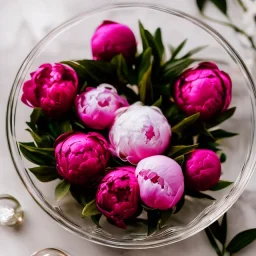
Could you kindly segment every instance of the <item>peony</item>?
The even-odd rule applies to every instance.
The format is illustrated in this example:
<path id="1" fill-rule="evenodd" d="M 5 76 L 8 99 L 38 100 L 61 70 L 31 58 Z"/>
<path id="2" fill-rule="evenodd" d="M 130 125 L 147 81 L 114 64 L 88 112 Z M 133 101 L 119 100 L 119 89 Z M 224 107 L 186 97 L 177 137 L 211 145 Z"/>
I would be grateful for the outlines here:
<path id="1" fill-rule="evenodd" d="M 137 164 L 142 159 L 151 156 L 160 154 L 164 152 L 169 144 L 171 136 L 171 128 L 167 120 L 158 107 L 143 106 L 137 103 L 129 107 L 120 108 L 120 109 L 116 111 L 116 117 L 112 126 L 109 132 L 109 138 L 112 152 L 124 161 L 128 161 L 133 164 Z"/>
<path id="2" fill-rule="evenodd" d="M 211 150 L 201 149 L 197 149 L 188 155 L 185 165 L 185 182 L 188 187 L 192 190 L 199 191 L 207 190 L 217 184 L 220 178 L 221 174 L 221 165 L 220 160 L 217 154 Z"/>
<path id="3" fill-rule="evenodd" d="M 107 84 L 103 84 L 95 88 L 88 87 L 86 91 L 77 96 L 75 101 L 75 105 L 77 114 L 82 122 L 87 126 L 91 128 L 101 130 L 109 127 L 112 123 L 115 117 L 115 112 L 118 108 L 123 107 L 129 105 L 125 98 L 118 95 L 116 89 L 112 86 Z"/>
<path id="4" fill-rule="evenodd" d="M 106 168 L 110 155 L 108 150 L 108 146 L 107 142 L 103 136 L 95 132 L 93 132 L 86 134 L 76 132 L 74 133 L 72 132 L 63 134 L 56 139 L 55 144 L 55 151 L 56 167 L 59 174 L 61 176 L 66 180 L 72 183 L 77 184 L 87 184 L 92 181 L 98 178 L 99 176 L 104 174 L 104 169 Z"/>
<path id="5" fill-rule="evenodd" d="M 139 162 L 136 169 L 136 177 L 137 177 L 140 189 L 140 193 L 141 199 L 146 206 L 156 209 L 167 210 L 174 207 L 182 197 L 184 192 L 184 179 L 181 167 L 177 162 L 170 158 L 162 155 L 156 155 L 144 159 Z"/>
<path id="6" fill-rule="evenodd" d="M 174 97 L 175 101 L 179 108 L 183 110 L 187 115 L 191 115 L 200 112 L 200 119 L 205 120 L 209 119 L 214 115 L 226 110 L 230 104 L 231 100 L 232 86 L 232 82 L 228 74 L 220 70 L 217 65 L 211 62 L 202 62 L 197 67 L 193 69 L 189 69 L 183 72 L 178 78 L 175 84 L 174 89 Z"/>
<path id="7" fill-rule="evenodd" d="M 104 21 L 96 30 L 91 40 L 91 45 L 93 57 L 96 60 L 102 60 L 109 61 L 115 56 L 121 53 L 126 60 L 131 61 L 135 58 L 136 48 L 136 40 L 134 35 L 130 28 L 125 25 L 111 21 Z"/>
<path id="8" fill-rule="evenodd" d="M 50 64 L 47 63 L 40 66 L 35 72 L 31 73 L 31 79 L 25 82 L 23 86 L 22 102 L 31 107 L 37 107 L 41 108 L 44 113 L 49 116 L 54 117 L 59 116 L 64 113 L 68 111 L 71 107 L 74 99 L 77 92 L 78 84 L 78 77 L 73 69 L 60 63 Z"/>
<path id="9" fill-rule="evenodd" d="M 140 200 L 139 193 L 139 186 L 137 180 L 135 176 L 135 168 L 130 166 L 125 166 L 123 167 L 119 167 L 107 173 L 100 183 L 96 196 L 96 204 L 99 211 L 103 213 L 106 217 L 116 224 L 118 227 L 125 228 L 124 220 L 130 218 L 134 216 L 138 213 Z"/>

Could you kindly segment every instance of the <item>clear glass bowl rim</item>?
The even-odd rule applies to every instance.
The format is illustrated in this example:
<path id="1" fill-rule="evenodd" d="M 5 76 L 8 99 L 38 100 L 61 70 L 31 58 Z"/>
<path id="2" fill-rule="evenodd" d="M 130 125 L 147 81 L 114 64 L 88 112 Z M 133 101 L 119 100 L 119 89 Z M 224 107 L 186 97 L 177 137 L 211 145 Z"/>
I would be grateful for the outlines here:
<path id="1" fill-rule="evenodd" d="M 237 53 L 221 35 L 208 25 L 193 17 L 180 11 L 175 10 L 166 6 L 146 3 L 120 3 L 107 5 L 87 11 L 63 23 L 53 30 L 40 41 L 31 51 L 24 61 L 19 70 L 14 81 L 8 100 L 6 116 L 6 129 L 8 146 L 14 166 L 24 185 L 37 204 L 51 217 L 58 222 L 61 226 L 77 235 L 95 243 L 117 248 L 132 249 L 143 249 L 159 247 L 177 242 L 185 239 L 201 231 L 223 215 L 237 200 L 244 190 L 253 172 L 256 165 L 256 158 L 254 158 L 252 153 L 256 151 L 256 142 L 254 132 L 252 134 L 251 144 L 249 146 L 250 152 L 247 156 L 245 163 L 234 185 L 229 194 L 228 194 L 218 202 L 208 207 L 202 212 L 189 224 L 185 227 L 177 227 L 163 238 L 158 239 L 134 240 L 125 240 L 107 239 L 85 231 L 64 217 L 61 212 L 57 211 L 54 207 L 47 202 L 39 190 L 35 186 L 28 174 L 26 168 L 20 167 L 23 166 L 22 160 L 15 137 L 15 120 L 18 98 L 21 85 L 33 61 L 56 36 L 64 30 L 74 25 L 83 19 L 92 15 L 105 11 L 123 8 L 146 8 L 162 12 L 182 18 L 193 23 L 204 30 L 214 38 L 221 45 L 237 64 L 242 72 L 247 84 L 252 90 L 251 96 L 252 112 L 252 132 L 255 131 L 255 98 L 256 92 L 254 83 L 245 65 Z"/>

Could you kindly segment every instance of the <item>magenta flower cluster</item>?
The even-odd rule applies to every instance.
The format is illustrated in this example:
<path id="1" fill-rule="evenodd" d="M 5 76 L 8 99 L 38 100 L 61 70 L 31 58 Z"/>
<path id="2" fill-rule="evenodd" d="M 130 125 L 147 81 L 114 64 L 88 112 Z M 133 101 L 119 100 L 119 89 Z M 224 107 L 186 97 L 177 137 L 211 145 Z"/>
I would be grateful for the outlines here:
<path id="1" fill-rule="evenodd" d="M 41 65 L 23 85 L 22 101 L 29 106 L 41 108 L 44 114 L 52 118 L 57 118 L 65 114 L 74 107 L 78 118 L 91 132 L 86 133 L 78 132 L 65 133 L 55 140 L 55 153 L 56 165 L 59 175 L 69 182 L 83 186 L 93 183 L 98 182 L 98 188 L 96 196 L 96 203 L 98 210 L 118 226 L 125 228 L 124 220 L 134 217 L 138 213 L 140 202 L 153 209 L 166 210 L 175 207 L 184 194 L 185 186 L 193 190 L 206 190 L 218 183 L 221 173 L 221 167 L 219 158 L 213 151 L 201 149 L 193 151 L 186 159 L 183 172 L 180 165 L 172 159 L 163 155 L 170 144 L 172 135 L 170 125 L 159 108 L 150 106 L 145 106 L 140 103 L 129 105 L 128 101 L 110 84 L 102 84 L 95 88 L 88 86 L 84 92 L 78 93 L 78 77 L 75 71 L 68 66 L 58 63 Z M 206 120 L 227 109 L 230 103 L 232 82 L 228 75 L 219 69 L 215 63 L 205 62 L 199 64 L 196 68 L 188 69 L 179 76 L 174 86 L 174 100 L 178 107 L 189 116 L 199 111 L 201 120 Z M 97 29 L 91 40 L 92 53 L 95 60 L 109 61 L 118 54 L 122 54 L 128 62 L 133 61 L 135 57 L 137 45 L 134 34 L 127 26 L 111 21 L 104 21 Z M 109 159 L 113 156 L 125 162 L 125 166 L 108 169 Z M 103 136 L 102 130 L 108 132 L 108 138 Z"/>

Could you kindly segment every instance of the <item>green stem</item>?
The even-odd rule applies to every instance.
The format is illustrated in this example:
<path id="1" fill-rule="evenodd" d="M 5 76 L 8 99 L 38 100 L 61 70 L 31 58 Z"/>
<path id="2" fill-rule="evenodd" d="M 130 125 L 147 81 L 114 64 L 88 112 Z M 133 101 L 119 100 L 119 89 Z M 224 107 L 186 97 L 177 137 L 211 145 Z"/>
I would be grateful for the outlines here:
<path id="1" fill-rule="evenodd" d="M 244 12 L 248 11 L 247 10 L 247 9 L 242 0 L 237 0 L 238 4 L 240 5 Z"/>
<path id="2" fill-rule="evenodd" d="M 248 35 L 245 31 L 238 27 L 234 24 L 230 22 L 228 22 L 217 20 L 204 14 L 202 14 L 203 17 L 208 20 L 219 24 L 222 25 L 230 27 L 235 30 L 235 32 L 239 33 L 243 35 L 248 39 L 250 43 L 252 48 L 255 50 L 256 50 L 256 45 L 253 40 L 252 36 Z"/>

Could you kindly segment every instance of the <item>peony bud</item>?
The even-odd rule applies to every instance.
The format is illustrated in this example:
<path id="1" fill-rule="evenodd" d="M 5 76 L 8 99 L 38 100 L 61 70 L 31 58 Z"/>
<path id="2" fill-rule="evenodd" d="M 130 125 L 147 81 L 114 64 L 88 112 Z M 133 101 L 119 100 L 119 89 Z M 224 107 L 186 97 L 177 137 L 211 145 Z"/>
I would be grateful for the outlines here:
<path id="1" fill-rule="evenodd" d="M 102 60 L 109 61 L 115 56 L 121 53 L 126 60 L 131 61 L 135 58 L 136 48 L 136 41 L 135 37 L 133 33 L 129 27 L 125 25 L 111 21 L 104 21 L 96 30 L 91 40 L 92 53 L 95 60 Z"/>
<path id="2" fill-rule="evenodd" d="M 217 154 L 211 150 L 201 149 L 197 149 L 188 155 L 185 165 L 185 183 L 191 190 L 200 191 L 208 190 L 209 189 L 218 183 L 221 175 L 221 165 L 220 160 Z"/>
<path id="3" fill-rule="evenodd" d="M 118 95 L 116 89 L 112 86 L 107 84 L 103 84 L 95 88 L 87 88 L 86 91 L 77 96 L 75 101 L 75 105 L 77 114 L 82 122 L 87 126 L 91 128 L 100 130 L 108 128 L 112 123 L 115 117 L 115 112 L 118 108 L 123 107 L 129 105 L 125 98 Z"/>
<path id="4" fill-rule="evenodd" d="M 24 83 L 23 88 L 22 102 L 31 107 L 40 107 L 45 114 L 52 117 L 59 116 L 64 113 L 68 111 L 71 107 L 74 99 L 77 92 L 78 84 L 78 79 L 76 74 L 74 70 L 67 66 L 63 65 L 59 63 L 52 64 L 44 64 L 39 67 L 35 72 L 31 73 L 31 79 Z"/>
<path id="5" fill-rule="evenodd" d="M 95 132 L 87 133 L 89 134 L 78 133 L 74 133 L 66 133 L 59 136 L 55 142 L 55 151 L 56 167 L 58 172 L 60 176 L 72 183 L 77 184 L 87 184 L 92 181 L 96 180 L 100 175 L 103 175 L 109 159 L 108 145 L 107 142 L 103 136 Z"/>
<path id="6" fill-rule="evenodd" d="M 144 159 L 139 162 L 136 169 L 136 177 L 137 177 L 140 189 L 140 193 L 141 199 L 146 206 L 156 209 L 167 210 L 174 207 L 182 197 L 184 192 L 184 179 L 181 167 L 177 162 L 170 158 L 162 155 L 156 155 Z"/>
<path id="7" fill-rule="evenodd" d="M 175 101 L 179 108 L 183 110 L 187 115 L 191 115 L 200 112 L 200 119 L 205 120 L 209 119 L 213 116 L 221 112 L 226 110 L 230 104 L 232 95 L 232 82 L 228 74 L 223 71 L 219 70 L 218 66 L 211 62 L 203 62 L 198 65 L 198 67 L 193 69 L 189 69 L 182 73 L 177 80 L 174 87 L 174 97 Z"/>
<path id="8" fill-rule="evenodd" d="M 96 204 L 99 211 L 103 213 L 106 217 L 115 223 L 118 227 L 125 228 L 124 220 L 135 216 L 138 211 L 140 198 L 139 197 L 139 186 L 137 180 L 135 176 L 135 168 L 130 166 L 126 166 L 122 167 L 119 167 L 107 173 L 100 183 L 96 196 Z"/>

